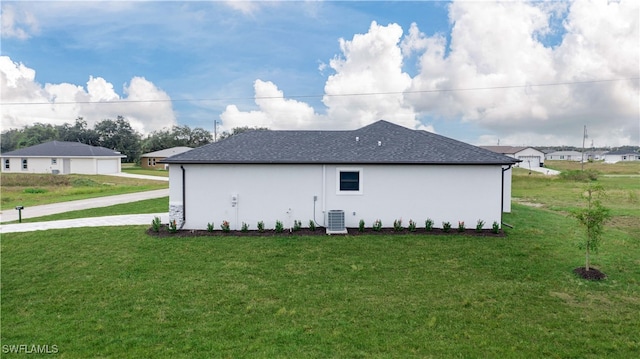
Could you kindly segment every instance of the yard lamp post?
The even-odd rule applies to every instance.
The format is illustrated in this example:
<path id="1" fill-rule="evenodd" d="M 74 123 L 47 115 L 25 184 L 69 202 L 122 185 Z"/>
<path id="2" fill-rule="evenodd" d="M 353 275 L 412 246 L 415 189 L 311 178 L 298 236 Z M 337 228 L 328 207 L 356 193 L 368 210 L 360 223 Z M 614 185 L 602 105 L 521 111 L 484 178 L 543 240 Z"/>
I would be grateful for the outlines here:
<path id="1" fill-rule="evenodd" d="M 21 212 L 24 208 L 24 206 L 18 205 L 20 206 L 16 206 L 15 209 L 18 210 L 19 214 L 19 223 L 21 223 L 21 218 L 22 220 L 21 213 Z"/>

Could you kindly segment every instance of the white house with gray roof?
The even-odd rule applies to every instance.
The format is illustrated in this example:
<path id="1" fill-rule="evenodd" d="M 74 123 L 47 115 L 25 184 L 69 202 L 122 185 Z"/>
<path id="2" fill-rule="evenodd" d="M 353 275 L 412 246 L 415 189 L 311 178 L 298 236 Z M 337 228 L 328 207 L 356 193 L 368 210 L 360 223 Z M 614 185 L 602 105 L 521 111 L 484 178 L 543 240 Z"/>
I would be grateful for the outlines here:
<path id="1" fill-rule="evenodd" d="M 121 169 L 121 159 L 126 157 L 119 152 L 102 147 L 97 147 L 75 142 L 52 141 L 1 154 L 2 162 L 2 172 L 9 173 L 21 173 L 86 174 L 106 174 L 119 173 Z"/>
<path id="2" fill-rule="evenodd" d="M 511 168 L 518 160 L 429 132 L 410 129 L 384 121 L 377 122 L 352 131 L 277 131 L 259 130 L 242 133 L 166 159 L 170 172 L 170 216 L 182 229 L 205 229 L 208 223 L 214 223 L 216 229 L 224 221 L 229 221 L 231 229 L 240 229 L 243 222 L 255 229 L 258 222 L 263 221 L 266 228 L 274 228 L 277 220 L 290 229 L 296 219 L 306 225 L 311 219 L 319 225 L 335 229 L 341 218 L 346 228 L 357 227 L 361 219 L 368 228 L 379 218 L 384 227 L 391 227 L 395 219 L 402 219 L 405 225 L 411 220 L 422 226 L 427 218 L 433 219 L 436 228 L 448 221 L 455 227 L 460 220 L 469 228 L 474 228 L 478 220 L 484 221 L 484 228 L 491 228 L 493 221 L 500 223 L 502 211 L 510 211 L 511 189 Z"/>
<path id="3" fill-rule="evenodd" d="M 610 151 L 604 154 L 604 163 L 612 163 L 632 161 L 640 161 L 640 153 L 639 153 L 627 148 L 619 149 L 618 150 Z"/>
<path id="4" fill-rule="evenodd" d="M 544 165 L 545 154 L 541 151 L 533 147 L 515 146 L 479 146 L 482 148 L 498 153 L 517 159 L 522 161 L 515 166 L 529 169 L 543 167 Z"/>

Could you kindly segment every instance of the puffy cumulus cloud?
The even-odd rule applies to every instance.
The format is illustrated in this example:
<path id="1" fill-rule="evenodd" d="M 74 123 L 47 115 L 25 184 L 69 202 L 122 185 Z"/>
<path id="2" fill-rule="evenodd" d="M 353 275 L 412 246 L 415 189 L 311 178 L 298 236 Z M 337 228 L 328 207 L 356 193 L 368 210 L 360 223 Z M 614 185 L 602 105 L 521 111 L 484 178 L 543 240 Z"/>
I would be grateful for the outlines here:
<path id="1" fill-rule="evenodd" d="M 145 133 L 177 124 L 169 95 L 142 77 L 135 77 L 122 89 L 126 97 L 122 98 L 115 92 L 113 85 L 102 78 L 90 77 L 85 87 L 67 83 L 41 85 L 35 81 L 35 71 L 20 63 L 14 63 L 8 56 L 0 56 L 0 88 L 3 103 L 0 113 L 2 120 L 2 129 L 22 127 L 37 122 L 55 124 L 71 123 L 78 117 L 83 117 L 91 127 L 97 122 L 107 118 L 115 119 L 119 115 L 125 116 L 135 130 Z"/>
<path id="2" fill-rule="evenodd" d="M 598 146 L 640 143 L 639 64 L 639 1 L 629 0 L 612 2 L 583 0 L 569 3 L 539 2 L 454 2 L 449 5 L 450 34 L 437 33 L 430 35 L 421 32 L 418 24 L 412 24 L 406 33 L 396 24 L 381 26 L 373 21 L 367 33 L 354 35 L 351 40 L 339 39 L 341 54 L 319 66 L 319 72 L 332 71 L 325 84 L 323 101 L 327 113 L 319 116 L 305 103 L 285 99 L 273 83 L 255 81 L 258 110 L 245 112 L 230 104 L 221 119 L 229 126 L 257 125 L 275 128 L 353 128 L 384 119 L 413 128 L 434 130 L 433 126 L 422 122 L 456 122 L 456 128 L 463 128 L 465 124 L 482 134 L 473 142 L 496 143 L 499 138 L 503 144 L 576 145 L 582 143 L 582 126 L 588 125 L 591 140 Z M 412 77 L 403 70 L 403 61 L 417 59 L 417 74 Z M 278 98 L 259 98 L 266 95 Z"/>
<path id="3" fill-rule="evenodd" d="M 19 10 L 9 4 L 2 4 L 1 11 L 1 36 L 4 38 L 17 38 L 23 40 L 29 38 L 33 33 L 37 33 L 39 30 L 39 26 L 35 17 L 31 12 Z"/>
<path id="4" fill-rule="evenodd" d="M 450 46 L 442 35 L 425 36 L 413 26 L 403 41 L 405 53 L 421 52 L 419 60 L 420 72 L 412 81 L 411 90 L 418 93 L 407 95 L 407 99 L 419 112 L 432 116 L 473 122 L 480 127 L 495 133 L 502 143 L 525 144 L 577 144 L 581 142 L 582 126 L 586 124 L 590 129 L 595 145 L 610 145 L 635 144 L 639 142 L 639 119 L 638 80 L 611 81 L 580 83 L 587 81 L 637 78 L 639 61 L 639 2 L 623 0 L 619 2 L 579 1 L 572 3 L 567 9 L 562 40 L 556 47 L 545 46 L 540 39 L 550 33 L 550 18 L 560 10 L 543 3 L 508 2 L 490 3 L 456 2 L 450 5 L 450 20 L 453 24 Z M 536 85 L 574 83 L 569 85 L 543 86 Z M 480 89 L 484 90 L 447 91 L 452 89 Z M 489 140 L 485 135 L 480 141 Z"/>
<path id="5" fill-rule="evenodd" d="M 234 105 L 228 105 L 225 110 L 221 115 L 222 125 L 222 130 L 230 130 L 235 127 L 241 127 L 245 126 L 256 127 L 267 127 L 271 129 L 279 129 L 308 128 L 316 126 L 318 120 L 320 116 L 315 113 L 312 107 L 305 103 L 290 99 L 285 99 L 283 92 L 278 89 L 276 85 L 271 82 L 257 80 L 254 82 L 255 102 L 260 110 L 245 112 L 241 111 Z"/>
<path id="6" fill-rule="evenodd" d="M 402 34 L 402 28 L 395 24 L 382 26 L 373 21 L 367 33 L 355 35 L 352 40 L 339 39 L 342 56 L 337 56 L 330 61 L 329 66 L 335 73 L 327 78 L 325 85 L 325 94 L 322 101 L 327 106 L 327 113 L 322 115 L 315 113 L 313 108 L 305 103 L 284 98 L 282 93 L 273 83 L 256 80 L 254 87 L 258 111 L 240 111 L 236 105 L 229 105 L 221 116 L 225 129 L 240 126 L 264 126 L 275 129 L 320 128 L 356 128 L 383 119 L 412 128 L 434 129 L 428 126 L 421 126 L 412 107 L 405 102 L 403 93 L 411 84 L 411 77 L 402 71 L 403 57 L 399 45 Z M 322 64 L 320 69 L 324 70 L 326 65 Z"/>

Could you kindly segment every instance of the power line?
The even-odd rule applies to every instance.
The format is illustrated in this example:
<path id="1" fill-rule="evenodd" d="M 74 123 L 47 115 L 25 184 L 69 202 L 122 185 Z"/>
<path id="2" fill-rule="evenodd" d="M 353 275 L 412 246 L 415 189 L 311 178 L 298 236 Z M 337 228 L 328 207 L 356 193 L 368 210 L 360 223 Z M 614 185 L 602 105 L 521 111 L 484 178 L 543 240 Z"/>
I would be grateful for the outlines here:
<path id="1" fill-rule="evenodd" d="M 513 85 L 482 87 L 442 89 L 403 91 L 379 92 L 356 93 L 334 94 L 308 95 L 292 95 L 285 97 L 292 99 L 311 98 L 334 97 L 370 96 L 383 95 L 413 94 L 436 93 L 491 90 L 508 89 L 542 87 L 591 84 L 614 82 L 640 79 L 640 77 L 597 80 L 566 82 L 535 84 Z M 38 105 L 62 105 L 85 104 L 117 104 L 140 103 L 188 102 L 228 101 L 260 100 L 279 99 L 284 98 L 281 96 L 255 96 L 253 97 L 206 98 L 186 99 L 128 100 L 122 99 L 111 101 L 73 101 L 51 102 L 0 102 L 1 106 Z"/>

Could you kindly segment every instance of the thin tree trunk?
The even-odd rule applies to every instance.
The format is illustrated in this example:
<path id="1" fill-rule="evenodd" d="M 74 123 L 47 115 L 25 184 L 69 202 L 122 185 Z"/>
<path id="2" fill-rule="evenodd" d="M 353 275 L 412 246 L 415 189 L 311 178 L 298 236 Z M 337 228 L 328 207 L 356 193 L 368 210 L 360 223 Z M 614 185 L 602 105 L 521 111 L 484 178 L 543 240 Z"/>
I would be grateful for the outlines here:
<path id="1" fill-rule="evenodd" d="M 586 251 L 586 266 L 585 264 L 586 271 L 589 271 L 590 269 L 590 260 L 589 256 L 590 252 L 589 250 L 589 246 L 587 246 Z"/>

